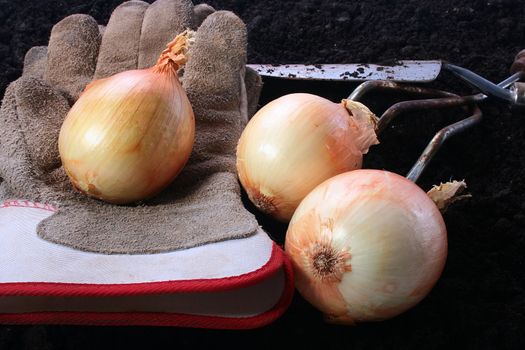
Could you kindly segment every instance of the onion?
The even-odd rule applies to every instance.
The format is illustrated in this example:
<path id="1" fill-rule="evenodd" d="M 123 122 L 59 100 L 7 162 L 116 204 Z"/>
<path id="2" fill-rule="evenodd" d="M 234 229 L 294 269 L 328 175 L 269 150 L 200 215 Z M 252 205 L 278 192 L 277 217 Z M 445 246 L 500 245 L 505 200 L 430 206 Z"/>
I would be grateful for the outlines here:
<path id="1" fill-rule="evenodd" d="M 445 224 L 439 210 L 425 192 L 404 177 L 386 171 L 374 170 L 356 170 L 333 177 L 316 187 L 301 203 L 293 215 L 286 235 L 285 250 L 291 258 L 296 275 L 296 287 L 303 297 L 326 315 L 329 322 L 347 324 L 363 321 L 384 320 L 395 316 L 414 306 L 428 294 L 438 279 L 444 267 L 447 253 L 447 240 Z"/>
<path id="2" fill-rule="evenodd" d="M 178 68 L 186 62 L 186 55 L 190 40 L 190 32 L 185 32 L 175 38 L 161 55 L 156 65 L 147 69 L 125 71 L 104 79 L 97 80 L 88 85 L 66 117 L 59 134 L 59 150 L 64 169 L 75 187 L 86 194 L 111 203 L 122 204 L 138 201 L 152 196 L 167 186 L 179 173 L 189 158 L 193 146 L 195 130 L 195 121 L 191 105 L 177 77 Z"/>
<path id="3" fill-rule="evenodd" d="M 250 199 L 258 209 L 282 221 L 288 221 L 303 198 L 316 186 L 332 176 L 361 167 L 363 154 L 367 152 L 370 146 L 378 143 L 375 132 L 376 118 L 368 108 L 360 103 L 344 99 L 339 105 L 319 96 L 302 93 L 284 95 L 269 103 L 257 112 L 247 125 L 240 138 L 237 149 L 237 169 L 240 181 Z"/>

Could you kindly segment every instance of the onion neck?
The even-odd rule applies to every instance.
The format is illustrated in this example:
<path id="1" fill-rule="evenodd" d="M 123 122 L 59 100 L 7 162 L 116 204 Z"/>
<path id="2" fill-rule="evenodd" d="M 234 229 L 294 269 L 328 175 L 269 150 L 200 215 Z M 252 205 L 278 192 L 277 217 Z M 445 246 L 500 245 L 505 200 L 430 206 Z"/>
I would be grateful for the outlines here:
<path id="1" fill-rule="evenodd" d="M 188 52 L 194 41 L 194 31 L 188 29 L 178 35 L 168 44 L 166 48 L 161 54 L 156 64 L 153 68 L 155 72 L 164 73 L 172 73 L 177 74 L 178 70 L 188 61 Z"/>
<path id="2" fill-rule="evenodd" d="M 370 146 L 379 144 L 377 136 L 377 127 L 379 118 L 363 104 L 352 100 L 344 99 L 340 103 L 347 111 L 357 127 L 359 131 L 358 136 L 355 140 L 356 144 L 363 154 L 367 153 Z"/>
<path id="3" fill-rule="evenodd" d="M 427 194 L 434 202 L 442 214 L 446 211 L 449 206 L 453 203 L 466 198 L 470 198 L 472 196 L 469 194 L 463 194 L 467 187 L 466 183 L 463 181 L 450 181 L 452 182 L 442 183 L 438 186 L 434 185 L 432 189 L 427 192 Z"/>

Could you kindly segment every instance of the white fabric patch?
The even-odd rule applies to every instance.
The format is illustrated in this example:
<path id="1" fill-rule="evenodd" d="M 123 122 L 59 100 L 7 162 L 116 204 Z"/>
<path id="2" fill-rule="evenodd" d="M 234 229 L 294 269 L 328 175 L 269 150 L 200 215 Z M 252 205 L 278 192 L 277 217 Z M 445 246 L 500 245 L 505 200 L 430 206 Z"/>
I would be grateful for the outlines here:
<path id="1" fill-rule="evenodd" d="M 54 213 L 48 209 L 35 207 L 0 205 L 0 283 L 29 282 L 83 283 L 92 284 L 122 284 L 199 279 L 215 279 L 242 275 L 258 269 L 267 263 L 271 257 L 273 242 L 261 228 L 254 236 L 243 239 L 230 240 L 167 253 L 140 255 L 107 255 L 82 251 L 48 242 L 38 237 L 36 233 L 37 224 Z"/>

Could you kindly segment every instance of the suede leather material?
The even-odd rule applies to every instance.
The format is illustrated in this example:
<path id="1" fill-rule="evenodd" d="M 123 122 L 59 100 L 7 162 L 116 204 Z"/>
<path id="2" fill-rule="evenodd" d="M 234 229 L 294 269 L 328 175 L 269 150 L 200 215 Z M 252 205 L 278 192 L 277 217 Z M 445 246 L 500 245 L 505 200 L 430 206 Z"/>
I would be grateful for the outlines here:
<path id="1" fill-rule="evenodd" d="M 235 148 L 248 116 L 255 112 L 262 83 L 256 72 L 246 69 L 246 29 L 244 23 L 230 11 L 211 11 L 209 6 L 193 9 L 191 2 L 183 0 L 159 0 L 151 5 L 138 1 L 126 2 L 117 7 L 105 29 L 87 15 L 73 15 L 61 21 L 53 28 L 48 47 L 33 48 L 27 53 L 23 76 L 9 86 L 4 97 L 0 116 L 0 199 L 18 198 L 53 204 L 59 208 L 58 212 L 42 222 L 37 231 L 43 239 L 81 250 L 109 254 L 133 254 L 156 253 L 188 248 L 209 243 L 246 237 L 255 234 L 259 226 L 253 215 L 245 210 L 240 199 L 240 191 L 235 169 Z M 118 206 L 87 197 L 73 189 L 60 163 L 57 141 L 61 125 L 70 107 L 89 81 L 127 70 L 152 66 L 165 46 L 175 35 L 187 27 L 197 27 L 201 19 L 182 81 L 196 116 L 196 138 L 190 161 L 171 185 L 154 198 L 134 205 Z"/>

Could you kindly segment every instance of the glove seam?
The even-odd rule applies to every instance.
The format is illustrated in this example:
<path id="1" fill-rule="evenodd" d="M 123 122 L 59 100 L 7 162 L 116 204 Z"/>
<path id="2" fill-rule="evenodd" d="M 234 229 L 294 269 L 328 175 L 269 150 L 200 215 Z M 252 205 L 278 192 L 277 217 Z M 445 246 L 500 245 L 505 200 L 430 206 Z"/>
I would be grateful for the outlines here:
<path id="1" fill-rule="evenodd" d="M 245 78 L 245 70 L 241 68 L 240 75 L 240 98 L 239 111 L 242 118 L 243 123 L 241 124 L 246 124 L 248 121 L 248 102 L 246 86 L 244 76 Z"/>
<path id="2" fill-rule="evenodd" d="M 136 58 L 135 69 L 139 69 L 139 64 L 140 54 L 142 46 L 143 41 L 142 40 L 142 36 L 144 24 L 144 22 L 148 8 L 149 9 L 151 5 L 150 3 L 147 8 L 144 10 L 143 15 L 141 20 L 141 24 L 139 33 L 138 38 L 139 42 L 137 48 Z"/>

